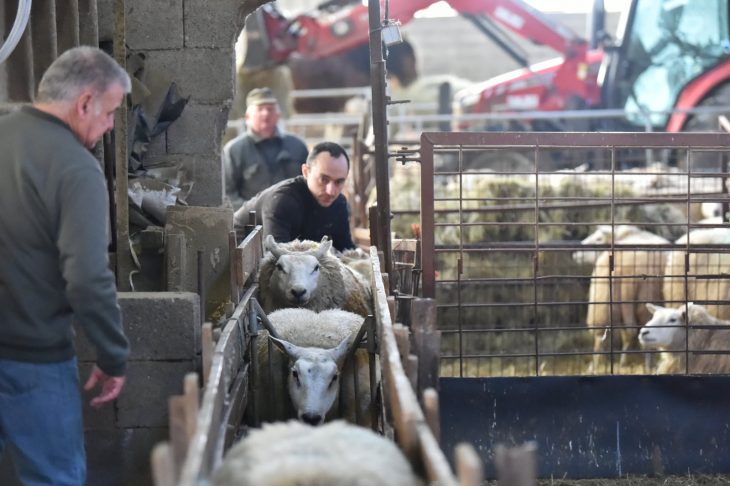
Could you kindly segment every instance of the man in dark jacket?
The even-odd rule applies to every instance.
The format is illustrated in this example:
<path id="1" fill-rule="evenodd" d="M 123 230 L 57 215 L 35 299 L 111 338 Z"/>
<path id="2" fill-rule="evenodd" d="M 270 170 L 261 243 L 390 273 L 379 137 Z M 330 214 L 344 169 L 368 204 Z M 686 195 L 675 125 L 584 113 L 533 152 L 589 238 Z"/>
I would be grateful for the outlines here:
<path id="1" fill-rule="evenodd" d="M 281 182 L 263 191 L 247 202 L 234 215 L 234 224 L 237 230 L 241 230 L 248 223 L 249 213 L 255 210 L 258 224 L 262 224 L 264 235 L 272 234 L 277 242 L 287 242 L 296 239 L 321 240 L 323 236 L 328 236 L 333 242 L 333 247 L 340 251 L 354 247 L 351 236 L 347 201 L 342 193 L 349 170 L 349 159 L 345 151 L 340 145 L 330 142 L 322 142 L 314 147 L 307 160 L 301 167 L 302 175 Z"/>
<path id="2" fill-rule="evenodd" d="M 258 88 L 251 91 L 246 98 L 247 107 L 245 116 L 247 131 L 227 143 L 224 147 L 222 153 L 226 195 L 230 201 L 234 210 L 261 191 L 282 180 L 299 175 L 301 164 L 306 161 L 308 155 L 306 146 L 302 140 L 293 135 L 281 133 L 277 127 L 280 115 L 278 102 L 269 88 Z"/>
<path id="3" fill-rule="evenodd" d="M 79 380 L 73 342 L 72 318 L 81 327 L 97 351 L 97 361 L 84 388 L 89 390 L 100 384 L 101 393 L 89 402 L 96 408 L 115 399 L 123 389 L 129 346 L 122 329 L 114 276 L 110 270 L 107 250 L 109 229 L 107 191 L 101 166 L 89 151 L 113 125 L 115 112 L 132 86 L 126 72 L 102 50 L 79 46 L 64 53 L 53 62 L 40 81 L 35 104 L 0 118 L 0 261 L 0 450 L 10 454 L 22 484 L 84 485 L 86 472 Z"/>

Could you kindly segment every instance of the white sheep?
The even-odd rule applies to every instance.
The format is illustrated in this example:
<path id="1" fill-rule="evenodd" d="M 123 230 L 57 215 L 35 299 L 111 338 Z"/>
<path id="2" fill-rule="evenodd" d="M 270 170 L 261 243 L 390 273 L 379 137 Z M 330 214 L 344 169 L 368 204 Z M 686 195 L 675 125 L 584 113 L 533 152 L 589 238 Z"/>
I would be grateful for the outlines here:
<path id="1" fill-rule="evenodd" d="M 614 227 L 607 225 L 599 225 L 597 229 L 590 235 L 581 241 L 581 245 L 610 245 L 613 237 L 614 239 L 614 244 L 630 244 L 655 245 L 670 244 L 669 240 L 647 231 L 643 230 L 636 226 L 630 225 L 618 225 Z M 600 255 L 605 250 L 579 250 L 572 254 L 573 260 L 579 264 L 594 264 Z"/>
<path id="2" fill-rule="evenodd" d="M 337 309 L 326 310 L 318 313 L 302 308 L 279 309 L 267 316 L 280 338 L 271 341 L 287 355 L 277 352 L 271 353 L 271 368 L 269 370 L 268 333 L 262 333 L 257 342 L 256 372 L 253 378 L 257 388 L 255 395 L 255 408 L 263 421 L 283 420 L 297 418 L 313 425 L 321 424 L 327 418 L 332 418 L 337 415 L 339 407 L 333 407 L 342 386 L 342 397 L 343 417 L 354 423 L 359 416 L 359 422 L 364 425 L 371 424 L 372 410 L 370 384 L 369 355 L 365 349 L 358 349 L 352 359 L 345 360 L 346 353 L 364 322 L 363 316 Z"/>
<path id="3" fill-rule="evenodd" d="M 310 486 L 338 486 L 342 485 L 365 486 L 386 485 L 413 486 L 421 484 L 403 453 L 394 442 L 370 430 L 340 421 L 332 422 L 319 427 L 313 427 L 294 421 L 280 423 L 266 424 L 260 429 L 253 430 L 242 440 L 230 449 L 212 479 L 212 486 L 262 486 L 285 485 Z"/>
<path id="4" fill-rule="evenodd" d="M 370 281 L 372 274 L 372 265 L 369 253 L 359 248 L 354 249 L 347 249 L 341 252 L 333 251 L 334 255 L 342 261 L 346 265 L 360 274 L 368 281 Z"/>
<path id="5" fill-rule="evenodd" d="M 317 311 L 334 308 L 344 309 L 365 316 L 372 314 L 372 291 L 364 276 L 354 270 L 330 253 L 332 243 L 325 236 L 320 243 L 307 240 L 277 244 L 270 234 L 265 238 L 265 247 L 268 251 L 262 260 L 259 276 L 259 292 L 263 308 L 267 313 L 281 308 L 302 307 Z"/>
<path id="6" fill-rule="evenodd" d="M 586 319 L 586 324 L 594 338 L 594 353 L 590 371 L 595 373 L 603 359 L 599 353 L 607 351 L 609 347 L 610 326 L 617 330 L 621 352 L 639 348 L 637 338 L 639 326 L 649 318 L 649 314 L 643 303 L 662 300 L 662 280 L 666 259 L 666 252 L 659 250 L 639 250 L 617 249 L 614 253 L 614 271 L 610 272 L 610 254 L 607 250 L 599 253 L 594 266 L 589 289 L 589 300 Z M 641 244 L 648 245 L 669 244 L 668 240 L 632 226 L 617 226 L 615 234 L 615 243 L 624 244 Z M 607 236 L 610 243 L 611 227 L 601 227 L 593 236 L 597 239 Z M 628 362 L 628 353 L 621 353 L 619 366 L 626 366 Z M 606 243 L 607 241 L 593 241 L 590 243 Z"/>
<path id="7" fill-rule="evenodd" d="M 723 326 L 730 326 L 730 321 L 720 320 L 708 313 L 705 307 L 691 303 L 673 308 L 667 308 L 647 303 L 647 307 L 653 316 L 642 328 L 639 335 L 639 340 L 643 348 L 663 351 L 662 358 L 657 369 L 657 373 L 683 373 L 686 369 L 686 351 L 690 351 L 689 373 L 701 374 L 714 373 L 730 373 L 730 329 Z M 691 326 L 718 326 L 717 329 L 694 328 Z M 702 351 L 715 352 L 709 354 Z"/>
<path id="8" fill-rule="evenodd" d="M 695 251 L 690 250 L 688 258 L 686 250 L 679 249 L 669 253 L 667 260 L 663 287 L 664 299 L 668 305 L 675 306 L 687 301 L 692 301 L 704 305 L 709 313 L 721 319 L 730 319 L 730 304 L 711 304 L 706 302 L 711 301 L 726 302 L 730 301 L 730 280 L 721 276 L 730 273 L 730 254 L 717 252 Z M 689 245 L 730 245 L 730 228 L 703 228 L 694 230 L 674 241 L 679 245 L 686 246 L 689 238 Z M 685 261 L 689 266 L 685 272 Z M 685 273 L 687 278 L 685 282 Z"/>

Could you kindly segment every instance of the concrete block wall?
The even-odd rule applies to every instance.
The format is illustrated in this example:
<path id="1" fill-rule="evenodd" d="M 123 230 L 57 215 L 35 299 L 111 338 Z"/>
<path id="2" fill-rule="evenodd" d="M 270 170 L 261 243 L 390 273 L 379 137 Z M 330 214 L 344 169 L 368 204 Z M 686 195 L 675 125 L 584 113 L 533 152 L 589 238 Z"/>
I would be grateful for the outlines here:
<path id="1" fill-rule="evenodd" d="M 143 54 L 146 58 L 143 82 L 153 91 L 150 107 L 158 107 L 170 83 L 176 82 L 181 96 L 190 97 L 188 104 L 179 119 L 151 145 L 144 164 L 172 163 L 182 165 L 195 184 L 187 201 L 189 205 L 214 207 L 223 204 L 223 186 L 220 159 L 221 141 L 233 95 L 235 63 L 233 47 L 247 13 L 253 10 L 260 1 L 220 0 L 212 4 L 205 0 L 168 0 L 151 2 L 147 0 L 126 0 L 127 43 L 130 52 Z M 109 6 L 99 6 L 100 17 L 111 17 Z"/>

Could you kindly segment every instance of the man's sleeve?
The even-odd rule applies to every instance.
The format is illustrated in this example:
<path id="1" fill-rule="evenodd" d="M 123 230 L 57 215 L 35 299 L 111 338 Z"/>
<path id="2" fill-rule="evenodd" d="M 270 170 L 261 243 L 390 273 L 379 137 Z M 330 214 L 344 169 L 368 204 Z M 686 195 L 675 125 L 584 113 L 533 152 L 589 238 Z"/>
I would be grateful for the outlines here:
<path id="1" fill-rule="evenodd" d="M 334 227 L 337 231 L 333 235 L 333 245 L 337 250 L 342 251 L 348 249 L 354 249 L 355 245 L 352 240 L 350 228 L 349 213 L 347 202 L 341 205 L 337 214 L 337 221 Z"/>
<path id="2" fill-rule="evenodd" d="M 301 209 L 296 199 L 290 195 L 282 192 L 273 192 L 262 205 L 261 216 L 264 235 L 272 235 L 277 242 L 287 242 L 291 241 L 297 237 L 297 221 L 301 218 L 300 211 Z"/>
<path id="3" fill-rule="evenodd" d="M 224 147 L 222 151 L 222 163 L 224 174 L 225 192 L 234 210 L 240 208 L 244 201 L 239 192 L 239 181 L 241 174 L 240 160 L 238 160 L 237 155 L 231 153 L 233 144 L 229 142 Z"/>
<path id="4" fill-rule="evenodd" d="M 107 250 L 108 240 L 108 202 L 104 178 L 99 166 L 91 165 L 82 169 L 67 172 L 62 179 L 58 194 L 59 220 L 58 246 L 60 267 L 66 286 L 66 294 L 72 308 L 75 318 L 97 350 L 97 364 L 102 371 L 111 376 L 125 375 L 127 358 L 129 354 L 129 343 L 123 331 L 114 275 L 110 269 Z"/>

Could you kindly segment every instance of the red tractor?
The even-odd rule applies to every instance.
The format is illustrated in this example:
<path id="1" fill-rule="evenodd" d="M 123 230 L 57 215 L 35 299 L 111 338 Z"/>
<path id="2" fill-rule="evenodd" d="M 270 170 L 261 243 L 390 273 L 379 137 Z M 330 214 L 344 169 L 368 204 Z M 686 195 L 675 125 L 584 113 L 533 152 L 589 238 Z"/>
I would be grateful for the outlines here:
<path id="1" fill-rule="evenodd" d="M 509 73 L 473 86 L 457 94 L 455 100 L 456 111 L 460 113 L 491 113 L 529 111 L 555 111 L 585 108 L 622 109 L 626 118 L 594 118 L 583 125 L 588 130 L 713 130 L 717 128 L 717 114 L 730 111 L 730 26 L 727 0 L 633 0 L 622 14 L 617 37 L 612 40 L 603 30 L 603 1 L 596 0 L 593 12 L 592 49 L 570 53 L 563 51 L 564 57 Z M 560 120 L 549 121 L 523 122 L 526 129 L 560 130 L 566 127 Z M 566 69 L 566 65 L 573 65 L 577 68 Z"/>

